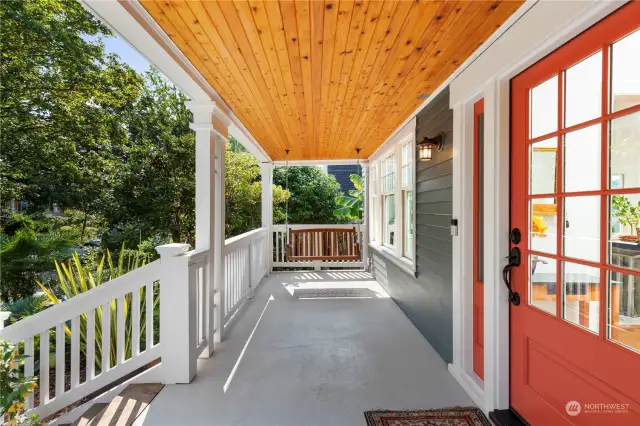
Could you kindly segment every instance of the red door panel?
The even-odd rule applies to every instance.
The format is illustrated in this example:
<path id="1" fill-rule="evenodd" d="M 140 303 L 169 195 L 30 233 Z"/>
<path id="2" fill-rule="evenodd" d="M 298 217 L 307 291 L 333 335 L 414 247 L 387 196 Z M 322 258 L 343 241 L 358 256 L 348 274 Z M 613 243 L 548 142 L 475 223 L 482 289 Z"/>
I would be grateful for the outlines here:
<path id="1" fill-rule="evenodd" d="M 511 83 L 511 227 L 520 229 L 524 238 L 518 245 L 522 254 L 522 265 L 513 269 L 511 275 L 513 289 L 520 294 L 521 305 L 511 307 L 511 405 L 530 425 L 640 425 L 640 302 L 640 261 L 640 242 L 633 237 L 633 224 L 622 217 L 625 203 L 633 205 L 640 199 L 640 108 L 640 83 L 634 88 L 640 77 L 640 33 L 640 2 L 632 2 L 589 29 L 513 79 Z"/>
<path id="2" fill-rule="evenodd" d="M 474 165 L 473 180 L 474 184 L 473 199 L 474 221 L 473 244 L 473 275 L 474 279 L 473 302 L 473 370 L 480 378 L 484 380 L 484 309 L 483 256 L 483 180 L 482 176 L 484 171 L 483 167 L 484 127 L 484 98 L 474 104 Z"/>

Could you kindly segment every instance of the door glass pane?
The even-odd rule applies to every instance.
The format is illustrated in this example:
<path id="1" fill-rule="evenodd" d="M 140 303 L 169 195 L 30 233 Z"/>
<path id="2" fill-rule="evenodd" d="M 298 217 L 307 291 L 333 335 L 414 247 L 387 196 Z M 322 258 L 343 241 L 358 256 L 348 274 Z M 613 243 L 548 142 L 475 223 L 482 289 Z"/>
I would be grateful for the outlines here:
<path id="1" fill-rule="evenodd" d="M 557 250 L 557 207 L 555 198 L 542 198 L 540 199 L 534 199 L 530 201 L 529 242 L 529 246 L 531 250 L 552 254 L 556 254 Z"/>
<path id="2" fill-rule="evenodd" d="M 612 45 L 611 56 L 612 56 L 611 75 L 611 111 L 615 112 L 636 105 L 640 104 L 640 78 L 638 78 L 638 70 L 640 70 L 640 31 L 636 31 Z"/>
<path id="3" fill-rule="evenodd" d="M 615 119 L 610 122 L 610 189 L 629 188 L 640 188 L 640 112 L 635 113 Z"/>
<path id="4" fill-rule="evenodd" d="M 556 182 L 557 178 L 557 139 L 556 137 L 531 144 L 530 151 L 530 194 L 549 194 L 557 192 Z"/>
<path id="5" fill-rule="evenodd" d="M 625 274 L 611 271 L 609 274 L 609 280 L 608 287 L 610 304 L 609 308 L 608 331 L 608 335 L 609 339 L 640 352 L 640 276 L 636 276 L 629 274 Z"/>
<path id="6" fill-rule="evenodd" d="M 583 197 L 569 197 L 564 200 L 564 255 L 570 257 L 597 262 L 600 260 L 600 196 L 587 196 Z"/>
<path id="7" fill-rule="evenodd" d="M 600 269 L 584 265 L 568 262 L 563 262 L 563 275 L 564 301 L 563 318 L 570 322 L 583 327 L 597 334 L 599 327 L 599 314 L 600 292 L 599 288 L 600 276 Z"/>
<path id="8" fill-rule="evenodd" d="M 529 255 L 530 265 L 530 279 L 529 286 L 530 304 L 553 315 L 556 315 L 556 261 L 555 259 L 534 255 Z"/>
<path id="9" fill-rule="evenodd" d="M 588 191 L 599 190 L 601 186 L 601 124 L 596 125 L 585 128 L 566 134 L 564 138 L 564 149 L 563 153 L 564 167 L 564 192 Z"/>
<path id="10" fill-rule="evenodd" d="M 558 77 L 555 76 L 532 89 L 530 94 L 531 98 L 530 105 L 531 114 L 530 119 L 531 126 L 530 133 L 532 138 L 538 137 L 557 130 L 558 116 Z"/>
<path id="11" fill-rule="evenodd" d="M 599 52 L 571 67 L 565 71 L 565 127 L 569 127 L 601 116 L 602 80 L 602 53 Z"/>
<path id="12" fill-rule="evenodd" d="M 640 271 L 640 194 L 619 194 L 609 197 L 609 206 L 610 210 L 609 219 L 609 264 Z"/>

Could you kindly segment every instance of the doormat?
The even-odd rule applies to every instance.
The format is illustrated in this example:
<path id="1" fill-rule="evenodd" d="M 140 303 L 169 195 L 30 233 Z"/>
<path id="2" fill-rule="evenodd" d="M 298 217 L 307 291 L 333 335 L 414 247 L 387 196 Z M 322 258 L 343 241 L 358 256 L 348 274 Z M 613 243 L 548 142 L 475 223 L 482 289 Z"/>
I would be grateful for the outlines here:
<path id="1" fill-rule="evenodd" d="M 407 411 L 368 411 L 364 413 L 367 424 L 367 426 L 491 426 L 491 424 L 480 409 L 475 407 L 449 407 L 429 410 Z"/>

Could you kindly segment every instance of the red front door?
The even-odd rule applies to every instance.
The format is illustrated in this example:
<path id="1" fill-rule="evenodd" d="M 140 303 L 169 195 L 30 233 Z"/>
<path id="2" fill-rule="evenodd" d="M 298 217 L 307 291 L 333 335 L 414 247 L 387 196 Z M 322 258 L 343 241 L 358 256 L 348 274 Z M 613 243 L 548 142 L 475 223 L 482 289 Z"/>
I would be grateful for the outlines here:
<path id="1" fill-rule="evenodd" d="M 516 245 L 521 251 L 521 266 L 512 270 L 512 287 L 520 294 L 521 305 L 511 307 L 511 406 L 532 425 L 640 425 L 640 208 L 640 2 L 632 2 L 560 48 L 512 80 L 511 226 L 522 231 L 522 241 Z"/>

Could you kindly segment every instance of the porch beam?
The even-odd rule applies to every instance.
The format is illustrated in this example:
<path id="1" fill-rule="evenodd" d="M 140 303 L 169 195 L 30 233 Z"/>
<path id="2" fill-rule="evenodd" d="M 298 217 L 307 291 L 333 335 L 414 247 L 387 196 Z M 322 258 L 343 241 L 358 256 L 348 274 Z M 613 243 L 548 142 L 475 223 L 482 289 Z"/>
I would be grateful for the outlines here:
<path id="1" fill-rule="evenodd" d="M 335 165 L 358 165 L 356 164 L 364 165 L 368 164 L 369 160 L 347 159 L 341 160 L 307 160 L 283 161 L 272 161 L 273 166 L 278 167 L 289 165 L 290 166 L 312 166 Z"/>

